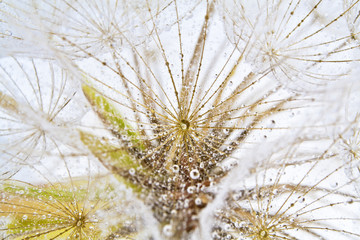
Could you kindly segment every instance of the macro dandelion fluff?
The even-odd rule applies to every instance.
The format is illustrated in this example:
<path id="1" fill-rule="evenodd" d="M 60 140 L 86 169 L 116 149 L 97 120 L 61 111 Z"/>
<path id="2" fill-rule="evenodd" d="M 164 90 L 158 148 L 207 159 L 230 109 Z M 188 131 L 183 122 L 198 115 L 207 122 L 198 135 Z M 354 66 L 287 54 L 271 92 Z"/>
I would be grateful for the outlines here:
<path id="1" fill-rule="evenodd" d="M 247 57 L 254 59 L 254 70 L 260 74 L 271 72 L 270 76 L 293 89 L 302 89 L 311 90 L 315 85 L 319 87 L 327 82 L 345 77 L 351 70 L 348 63 L 353 61 L 356 57 L 352 50 L 359 47 L 358 42 L 350 41 L 359 34 L 353 24 L 349 24 L 350 29 L 346 27 L 346 17 L 355 20 L 354 14 L 357 4 L 357 0 L 343 5 L 341 1 L 321 1 L 275 1 L 271 3 L 264 1 L 257 2 L 253 1 L 224 1 L 224 17 L 227 24 L 229 39 L 234 42 L 240 40 L 241 51 L 247 51 Z M 336 68 L 332 67 L 336 64 Z"/>
<path id="2" fill-rule="evenodd" d="M 86 110 L 81 108 L 76 112 L 72 110 L 80 107 L 81 101 L 76 101 L 78 93 L 71 88 L 68 74 L 63 70 L 54 65 L 51 61 L 45 62 L 41 60 L 29 59 L 19 59 L 14 58 L 1 61 L 0 66 L 1 72 L 0 93 L 1 115 L 0 120 L 2 128 L 0 134 L 0 147 L 1 165 L 9 167 L 26 161 L 34 163 L 50 153 L 59 142 L 59 138 L 64 137 L 71 134 L 68 127 L 79 123 L 82 116 Z M 56 132 L 64 131 L 65 128 L 69 134 L 58 135 Z M 17 74 L 10 74 L 14 72 Z"/>
<path id="3" fill-rule="evenodd" d="M 357 176 L 346 174 L 356 172 L 354 152 L 357 148 L 356 132 L 349 134 L 359 120 L 345 118 L 348 104 L 347 91 L 357 80 L 354 70 L 358 64 L 357 17 L 358 1 L 186 1 L 140 1 L 94 0 L 83 2 L 74 0 L 56 1 L 4 1 L 0 2 L 1 26 L 0 44 L 5 50 L 0 63 L 0 109 L 3 114 L 0 118 L 0 144 L 4 163 L 12 163 L 11 172 L 3 169 L 1 215 L 4 220 L 2 234 L 5 239 L 28 237 L 87 239 L 276 239 L 328 238 L 332 234 L 345 239 L 360 238 L 357 226 L 359 209 L 356 191 Z M 38 205 L 58 212 L 59 217 L 40 220 Z M 23 179 L 27 169 L 40 174 L 34 179 Z M 137 207 L 151 209 L 151 214 L 138 215 Z M 67 182 L 47 177 L 59 175 L 68 177 Z M 101 219 L 101 224 L 85 217 L 92 215 Z M 100 179 L 111 179 L 111 183 L 103 187 Z M 201 217 L 204 212 L 209 218 L 205 223 Z M 126 187 L 130 193 L 118 196 Z M 34 189 L 20 196 L 18 191 Z M 83 177 L 84 181 L 76 181 L 75 176 Z M 14 228 L 16 220 L 23 224 Z M 94 171 L 102 177 L 94 178 Z"/>
<path id="4" fill-rule="evenodd" d="M 31 184 L 23 181 L 9 179 L 2 181 L 1 186 L 2 193 L 0 207 L 1 211 L 0 216 L 5 222 L 2 226 L 0 234 L 5 239 L 110 239 L 113 235 L 124 236 L 139 236 L 140 230 L 135 222 L 134 224 L 135 219 L 141 221 L 139 216 L 136 216 L 132 204 L 127 201 L 126 190 L 117 188 L 116 191 L 113 185 L 114 180 L 106 176 L 98 176 L 90 174 L 86 178 L 80 177 L 75 177 L 71 175 L 74 170 L 68 169 L 71 158 L 57 163 L 62 165 L 69 172 L 61 178 L 51 176 L 52 173 L 46 171 L 46 167 L 41 164 L 29 167 L 42 183 L 40 184 Z M 126 206 L 126 208 L 119 208 L 119 205 Z"/>
<path id="5" fill-rule="evenodd" d="M 345 169 L 345 172 L 348 178 L 354 181 L 354 187 L 358 195 L 360 193 L 359 184 L 360 168 L 359 163 L 359 151 L 360 141 L 359 137 L 360 135 L 358 123 L 358 115 L 352 124 L 348 128 L 341 137 L 341 141 L 338 148 L 339 148 L 338 152 L 344 161 L 349 161 Z"/>
<path id="6" fill-rule="evenodd" d="M 342 239 L 349 239 L 358 238 L 360 234 L 356 227 L 359 221 L 358 215 L 351 210 L 359 207 L 358 195 L 353 192 L 352 186 L 358 178 L 346 179 L 346 170 L 352 160 L 341 161 L 342 156 L 329 151 L 341 140 L 339 137 L 316 155 L 295 155 L 301 149 L 308 143 L 298 141 L 292 147 L 281 150 L 269 156 L 268 160 L 264 161 L 262 169 L 252 176 L 244 180 L 248 182 L 238 183 L 238 188 L 228 195 L 226 205 L 216 213 L 218 220 L 218 226 L 214 229 L 213 236 L 217 239 L 317 239 L 330 239 L 334 237 Z M 322 165 L 333 166 L 327 169 Z"/>
<path id="7" fill-rule="evenodd" d="M 357 34 L 359 31 L 359 7 L 357 4 L 349 9 L 349 13 L 346 17 L 347 23 L 348 23 L 348 27 L 352 35 L 352 39 L 358 41 L 359 37 Z M 355 4 L 357 2 L 349 0 L 344 0 L 344 4 L 345 8 L 347 8 Z"/>

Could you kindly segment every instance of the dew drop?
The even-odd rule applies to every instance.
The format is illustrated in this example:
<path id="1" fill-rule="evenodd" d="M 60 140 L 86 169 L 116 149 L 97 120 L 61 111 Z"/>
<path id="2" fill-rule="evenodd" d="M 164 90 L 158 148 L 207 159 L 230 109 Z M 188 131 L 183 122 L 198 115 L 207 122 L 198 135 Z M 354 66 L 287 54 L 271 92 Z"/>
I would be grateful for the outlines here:
<path id="1" fill-rule="evenodd" d="M 169 224 L 168 224 L 164 226 L 163 229 L 163 234 L 167 237 L 171 237 L 173 234 L 172 226 Z"/>
<path id="2" fill-rule="evenodd" d="M 235 225 L 235 228 L 239 229 L 244 227 L 246 224 L 243 222 L 235 222 L 234 227 Z"/>
<path id="3" fill-rule="evenodd" d="M 239 192 L 235 194 L 234 193 L 233 197 L 235 201 L 236 201 L 240 200 L 243 195 L 243 192 Z"/>
<path id="4" fill-rule="evenodd" d="M 199 206 L 200 205 L 202 204 L 202 200 L 200 198 L 196 198 L 195 200 L 195 204 Z"/>
<path id="5" fill-rule="evenodd" d="M 229 132 L 229 129 L 223 129 L 223 133 L 226 134 L 230 133 Z"/>
<path id="6" fill-rule="evenodd" d="M 135 170 L 136 169 L 132 168 L 130 169 L 129 170 L 129 174 L 133 176 L 135 174 Z"/>
<path id="7" fill-rule="evenodd" d="M 193 179 L 198 179 L 200 176 L 200 174 L 198 170 L 197 169 L 193 169 L 190 173 L 190 177 Z"/>
<path id="8" fill-rule="evenodd" d="M 174 165 L 172 166 L 172 170 L 174 173 L 178 173 L 179 171 L 179 166 L 178 165 Z"/>
<path id="9" fill-rule="evenodd" d="M 211 237 L 214 239 L 218 239 L 219 238 L 219 234 L 216 232 L 212 232 Z"/>
<path id="10" fill-rule="evenodd" d="M 261 238 L 264 238 L 268 236 L 268 234 L 266 230 L 261 230 L 259 234 Z"/>
<path id="11" fill-rule="evenodd" d="M 333 188 L 337 188 L 339 184 L 337 183 L 339 182 L 334 182 L 330 183 L 330 186 Z"/>
<path id="12" fill-rule="evenodd" d="M 195 187 L 194 186 L 190 186 L 187 188 L 187 192 L 190 194 L 193 194 L 195 191 Z"/>
<path id="13" fill-rule="evenodd" d="M 190 122 L 188 120 L 182 119 L 184 120 L 181 120 L 180 124 L 180 128 L 185 131 L 186 129 L 187 131 L 190 127 Z"/>
<path id="14" fill-rule="evenodd" d="M 189 199 L 186 199 L 184 202 L 184 208 L 188 208 L 189 206 Z"/>
<path id="15" fill-rule="evenodd" d="M 28 216 L 27 215 L 23 215 L 22 219 L 25 220 L 29 219 L 28 218 Z"/>
<path id="16" fill-rule="evenodd" d="M 228 232 L 229 231 L 231 231 L 231 225 L 230 224 L 226 224 L 224 227 L 224 230 Z"/>

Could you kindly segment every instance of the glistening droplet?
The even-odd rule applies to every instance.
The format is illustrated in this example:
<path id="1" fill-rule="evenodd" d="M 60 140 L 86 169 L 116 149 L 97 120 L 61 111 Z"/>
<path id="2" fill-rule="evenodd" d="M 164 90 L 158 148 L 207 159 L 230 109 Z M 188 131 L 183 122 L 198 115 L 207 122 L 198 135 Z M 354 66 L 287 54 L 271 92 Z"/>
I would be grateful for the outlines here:
<path id="1" fill-rule="evenodd" d="M 190 177 L 193 179 L 198 179 L 200 176 L 200 174 L 198 170 L 197 169 L 193 169 L 190 173 Z"/>

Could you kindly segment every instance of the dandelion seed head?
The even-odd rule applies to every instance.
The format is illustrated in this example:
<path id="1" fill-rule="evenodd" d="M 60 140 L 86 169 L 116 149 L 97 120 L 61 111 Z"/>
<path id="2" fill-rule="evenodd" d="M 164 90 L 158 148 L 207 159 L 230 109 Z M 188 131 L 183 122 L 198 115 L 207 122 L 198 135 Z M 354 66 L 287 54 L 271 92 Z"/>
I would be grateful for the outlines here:
<path id="1" fill-rule="evenodd" d="M 184 119 L 180 121 L 180 128 L 184 131 L 188 130 L 190 127 L 190 122 L 188 120 L 184 120 Z"/>
<path id="2" fill-rule="evenodd" d="M 4 4 L 12 11 L 0 10 L 6 16 L 4 29 L 12 30 L 11 37 L 2 31 L 0 44 L 8 54 L 9 38 L 13 44 L 38 45 L 49 57 L 40 60 L 35 47 L 29 52 L 21 46 L 10 54 L 16 57 L 0 60 L 0 112 L 6 114 L 0 116 L 0 157 L 33 170 L 47 184 L 16 182 L 6 179 L 2 188 L 0 214 L 9 218 L 10 223 L 2 229 L 16 235 L 11 224 L 19 222 L 24 214 L 29 216 L 20 238 L 49 237 L 48 233 L 59 234 L 57 238 L 104 239 L 122 238 L 141 239 L 197 239 L 198 229 L 205 229 L 201 238 L 226 239 L 307 239 L 337 237 L 360 235 L 352 223 L 360 220 L 351 214 L 359 202 L 351 186 L 356 180 L 358 143 L 340 131 L 345 123 L 339 121 L 342 108 L 333 108 L 327 95 L 336 96 L 344 95 L 343 88 L 331 88 L 331 82 L 338 86 L 348 84 L 351 80 L 342 82 L 357 65 L 358 1 L 344 1 L 344 9 L 327 1 L 159 1 L 155 0 L 141 1 L 22 1 Z M 110 176 L 117 179 L 105 185 L 92 175 L 93 167 L 106 178 Z M 202 212 L 210 213 L 206 224 L 199 219 Z M 136 215 L 143 205 L 152 213 Z M 7 175 L 6 170 L 0 177 L 17 176 L 16 170 Z M 339 142 L 347 159 L 340 159 Z M 86 179 L 76 181 L 76 176 L 85 173 Z M 25 53 L 31 55 L 30 59 L 18 57 Z M 65 226 L 69 231 L 54 233 Z M 333 131 L 337 137 L 330 138 L 328 132 Z M 128 188 L 127 194 L 120 194 L 123 188 Z M 344 174 L 353 175 L 347 179 Z"/>
<path id="3" fill-rule="evenodd" d="M 349 14 L 346 15 L 346 17 L 347 25 L 351 33 L 351 39 L 354 40 L 359 41 L 359 30 L 360 24 L 359 13 L 360 9 L 358 5 L 356 5 L 351 8 L 350 8 L 355 2 L 356 1 L 348 0 L 344 0 L 343 3 L 344 10 L 345 9 L 349 9 Z"/>
<path id="4" fill-rule="evenodd" d="M 351 37 L 341 25 L 343 17 L 338 18 L 342 10 L 341 6 L 329 9 L 327 2 L 315 1 L 310 3 L 290 1 L 288 5 L 277 1 L 270 5 L 263 2 L 258 4 L 244 1 L 226 1 L 223 7 L 225 20 L 227 21 L 228 33 L 236 44 L 237 39 L 242 38 L 238 44 L 248 51 L 249 62 L 252 62 L 253 70 L 258 73 L 269 70 L 273 78 L 293 90 L 311 90 L 311 86 L 319 86 L 337 79 L 337 76 L 345 76 L 351 69 L 345 64 L 339 63 L 338 71 L 331 70 L 332 62 L 341 58 L 350 60 L 346 46 Z M 318 41 L 323 41 L 328 43 L 326 47 Z M 345 12 L 346 17 L 351 16 L 350 12 Z M 315 79 L 324 79 L 321 84 Z M 331 34 L 336 32 L 337 36 Z M 302 86 L 298 85 L 300 81 Z"/>
<path id="5" fill-rule="evenodd" d="M 354 129 L 353 134 L 349 139 L 343 141 L 343 144 L 346 152 L 350 159 L 355 160 L 353 161 L 358 161 L 358 160 L 360 156 L 360 132 L 358 129 Z"/>

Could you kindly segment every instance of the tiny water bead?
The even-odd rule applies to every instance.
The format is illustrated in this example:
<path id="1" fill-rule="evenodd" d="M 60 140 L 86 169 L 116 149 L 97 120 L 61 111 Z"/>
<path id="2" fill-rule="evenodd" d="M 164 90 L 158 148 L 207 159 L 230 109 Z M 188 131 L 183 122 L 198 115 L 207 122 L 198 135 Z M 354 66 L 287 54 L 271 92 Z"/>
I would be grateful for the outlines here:
<path id="1" fill-rule="evenodd" d="M 171 237 L 173 234 L 173 230 L 171 225 L 169 224 L 168 224 L 164 226 L 163 229 L 163 234 L 167 237 Z"/>
<path id="2" fill-rule="evenodd" d="M 337 188 L 339 185 L 339 183 L 337 182 L 330 182 L 330 186 L 333 188 Z"/>
<path id="3" fill-rule="evenodd" d="M 201 206 L 202 202 L 201 198 L 196 198 L 195 200 L 195 204 L 199 206 L 200 204 Z"/>
<path id="4" fill-rule="evenodd" d="M 189 194 L 193 194 L 194 193 L 196 189 L 195 186 L 190 186 L 187 188 L 187 191 Z"/>
<path id="5" fill-rule="evenodd" d="M 83 221 L 81 220 L 79 220 L 76 225 L 79 227 L 81 227 L 83 225 Z"/>
<path id="6" fill-rule="evenodd" d="M 232 225 L 231 224 L 227 224 L 224 226 L 224 230 L 227 231 L 231 231 L 232 227 Z"/>
<path id="7" fill-rule="evenodd" d="M 195 180 L 196 178 L 197 180 L 200 176 L 200 173 L 197 169 L 193 169 L 190 173 L 190 177 Z"/>
<path id="8" fill-rule="evenodd" d="M 183 130 L 188 130 L 190 127 L 190 122 L 188 120 L 182 119 L 180 122 L 180 128 Z"/>
<path id="9" fill-rule="evenodd" d="M 199 167 L 199 168 L 203 169 L 205 165 L 204 162 L 200 162 Z"/>
<path id="10" fill-rule="evenodd" d="M 259 238 L 262 239 L 267 239 L 268 235 L 268 231 L 265 229 L 266 230 L 262 229 L 259 233 Z"/>
<path id="11" fill-rule="evenodd" d="M 174 173 L 178 173 L 180 169 L 181 168 L 177 165 L 174 165 L 172 166 L 172 170 Z"/>
<path id="12" fill-rule="evenodd" d="M 23 195 L 25 193 L 24 190 L 21 190 L 17 192 L 18 194 Z"/>
<path id="13" fill-rule="evenodd" d="M 136 169 L 132 168 L 130 169 L 129 170 L 129 174 L 133 176 L 135 174 L 135 170 Z"/>

